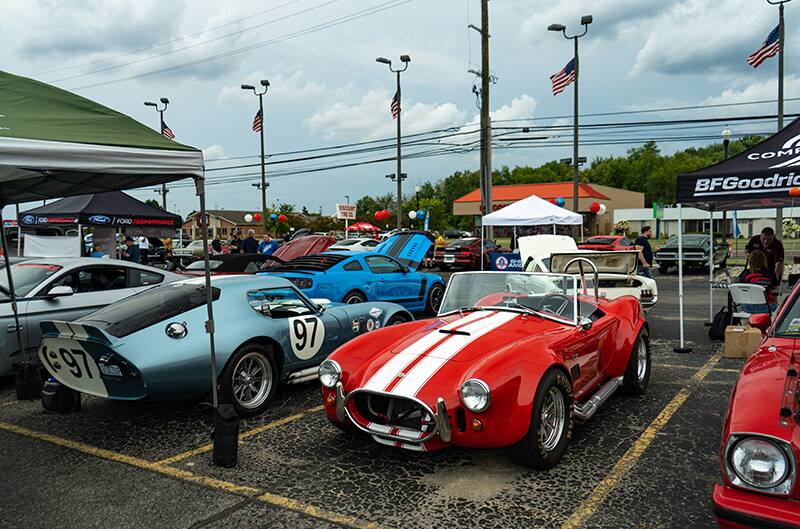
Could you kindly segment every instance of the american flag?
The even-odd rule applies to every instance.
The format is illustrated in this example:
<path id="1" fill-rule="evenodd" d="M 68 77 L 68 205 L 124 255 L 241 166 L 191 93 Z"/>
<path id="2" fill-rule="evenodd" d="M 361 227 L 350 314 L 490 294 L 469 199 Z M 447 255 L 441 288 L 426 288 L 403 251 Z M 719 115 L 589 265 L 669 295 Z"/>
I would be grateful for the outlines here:
<path id="1" fill-rule="evenodd" d="M 176 137 L 175 136 L 173 132 L 169 126 L 165 123 L 163 119 L 161 121 L 161 134 L 169 139 L 173 139 Z"/>
<path id="2" fill-rule="evenodd" d="M 754 52 L 748 57 L 747 62 L 750 65 L 755 69 L 767 59 L 777 54 L 780 49 L 780 33 L 779 26 L 776 26 L 770 33 L 759 49 Z"/>
<path id="3" fill-rule="evenodd" d="M 397 118 L 400 112 L 400 100 L 398 92 L 396 92 L 393 97 L 391 101 L 391 112 L 393 119 Z"/>
<path id="4" fill-rule="evenodd" d="M 564 91 L 565 88 L 575 80 L 574 59 L 571 59 L 562 70 L 550 76 L 552 84 L 553 95 L 557 95 Z"/>
<path id="5" fill-rule="evenodd" d="M 255 132 L 261 132 L 262 128 L 262 111 L 259 109 L 255 115 L 253 121 L 252 126 L 252 130 Z"/>

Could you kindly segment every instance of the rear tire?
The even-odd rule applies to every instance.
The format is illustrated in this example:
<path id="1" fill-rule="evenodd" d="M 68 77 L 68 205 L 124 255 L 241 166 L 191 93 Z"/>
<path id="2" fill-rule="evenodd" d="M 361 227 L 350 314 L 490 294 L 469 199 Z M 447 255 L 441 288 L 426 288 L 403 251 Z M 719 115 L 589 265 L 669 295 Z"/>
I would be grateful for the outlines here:
<path id="1" fill-rule="evenodd" d="M 444 289 L 443 285 L 436 283 L 430 287 L 425 307 L 425 314 L 429 316 L 434 316 L 437 314 L 441 304 L 444 293 Z"/>
<path id="2" fill-rule="evenodd" d="M 224 401 L 233 405 L 239 417 L 247 417 L 260 414 L 268 407 L 276 390 L 278 377 L 278 369 L 273 357 L 272 348 L 256 344 L 251 344 L 240 348 L 230 359 L 226 368 L 221 375 L 220 390 Z"/>
<path id="3" fill-rule="evenodd" d="M 402 314 L 395 314 L 389 318 L 385 326 L 399 325 L 400 324 L 407 323 L 409 320 Z"/>
<path id="4" fill-rule="evenodd" d="M 551 368 L 541 379 L 534 398 L 531 421 L 528 431 L 520 441 L 506 449 L 511 460 L 519 464 L 541 470 L 550 469 L 558 463 L 567 449 L 573 426 L 573 396 L 571 382 L 563 371 Z"/>
<path id="5" fill-rule="evenodd" d="M 639 334 L 632 349 L 623 379 L 623 388 L 626 394 L 636 396 L 644 393 L 648 385 L 651 372 L 651 356 L 649 342 L 649 338 L 644 328 Z"/>
<path id="6" fill-rule="evenodd" d="M 349 292 L 343 297 L 342 303 L 346 304 L 350 304 L 363 303 L 367 301 L 366 296 L 362 293 L 356 290 Z"/>

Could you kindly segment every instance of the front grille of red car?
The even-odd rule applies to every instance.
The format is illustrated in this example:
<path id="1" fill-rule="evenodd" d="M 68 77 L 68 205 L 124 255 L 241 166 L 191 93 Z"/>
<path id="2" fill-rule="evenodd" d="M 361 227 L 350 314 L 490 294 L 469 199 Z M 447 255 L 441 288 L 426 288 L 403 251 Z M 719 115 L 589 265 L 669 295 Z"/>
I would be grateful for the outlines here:
<path id="1" fill-rule="evenodd" d="M 348 413 L 357 425 L 373 434 L 381 436 L 391 432 L 393 436 L 400 435 L 411 440 L 421 442 L 433 436 L 436 432 L 436 421 L 431 409 L 420 401 L 409 398 L 361 390 L 352 392 L 348 397 L 346 406 Z"/>

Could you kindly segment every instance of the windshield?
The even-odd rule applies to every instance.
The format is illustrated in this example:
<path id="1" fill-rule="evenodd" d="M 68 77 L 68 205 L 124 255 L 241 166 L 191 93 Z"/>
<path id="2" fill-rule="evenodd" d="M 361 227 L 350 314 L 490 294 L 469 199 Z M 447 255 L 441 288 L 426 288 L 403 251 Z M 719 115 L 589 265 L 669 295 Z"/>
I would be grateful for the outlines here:
<path id="1" fill-rule="evenodd" d="M 156 287 L 139 294 L 111 304 L 78 321 L 94 324 L 115 337 L 121 338 L 155 324 L 181 315 L 206 303 L 206 292 L 204 284 L 179 282 Z M 220 289 L 212 287 L 212 300 L 217 300 L 220 295 Z"/>
<path id="2" fill-rule="evenodd" d="M 616 239 L 608 237 L 595 237 L 591 238 L 581 244 L 604 245 L 610 245 L 614 243 Z"/>
<path id="3" fill-rule="evenodd" d="M 576 280 L 573 276 L 558 274 L 539 274 L 519 272 L 514 273 L 494 272 L 455 273 L 451 279 L 440 309 L 440 314 L 458 310 L 478 307 L 483 308 L 491 307 L 497 310 L 509 310 L 546 315 L 573 323 L 577 322 L 577 307 L 574 294 L 576 290 Z"/>
<path id="4" fill-rule="evenodd" d="M 704 245 L 708 246 L 708 236 L 694 234 L 696 235 L 683 235 L 683 244 L 693 246 Z M 671 237 L 664 245 L 664 247 L 678 247 L 678 242 L 677 237 Z"/>
<path id="5" fill-rule="evenodd" d="M 186 266 L 186 270 L 205 270 L 205 260 L 199 260 L 193 262 Z M 213 270 L 217 269 L 221 267 L 224 261 L 217 259 L 209 259 L 209 269 Z"/>
<path id="6" fill-rule="evenodd" d="M 360 242 L 359 239 L 346 239 L 336 243 L 335 246 L 349 246 L 354 245 Z"/>
<path id="7" fill-rule="evenodd" d="M 58 265 L 34 263 L 20 263 L 18 264 L 12 264 L 11 269 L 14 285 L 16 295 L 23 297 L 29 294 L 31 291 L 45 280 L 63 268 Z M 0 296 L 8 298 L 9 289 L 7 273 L 3 273 L 0 277 Z"/>
<path id="8" fill-rule="evenodd" d="M 457 247 L 468 246 L 476 242 L 478 238 L 463 238 L 458 240 L 454 241 L 449 244 L 448 243 L 448 247 Z"/>

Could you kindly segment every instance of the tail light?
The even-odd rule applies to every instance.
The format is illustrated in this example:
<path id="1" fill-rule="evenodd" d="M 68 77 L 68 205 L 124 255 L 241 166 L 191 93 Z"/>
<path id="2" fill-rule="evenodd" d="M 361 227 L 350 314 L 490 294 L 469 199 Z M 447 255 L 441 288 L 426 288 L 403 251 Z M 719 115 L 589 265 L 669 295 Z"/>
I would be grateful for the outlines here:
<path id="1" fill-rule="evenodd" d="M 641 289 L 640 292 L 640 299 L 643 300 L 645 299 L 650 300 L 654 297 L 652 289 Z"/>
<path id="2" fill-rule="evenodd" d="M 299 289 L 310 289 L 313 285 L 313 281 L 308 278 L 287 278 L 291 282 Z"/>
<path id="3" fill-rule="evenodd" d="M 459 253 L 460 256 L 468 256 L 472 253 L 468 250 L 461 250 Z"/>

